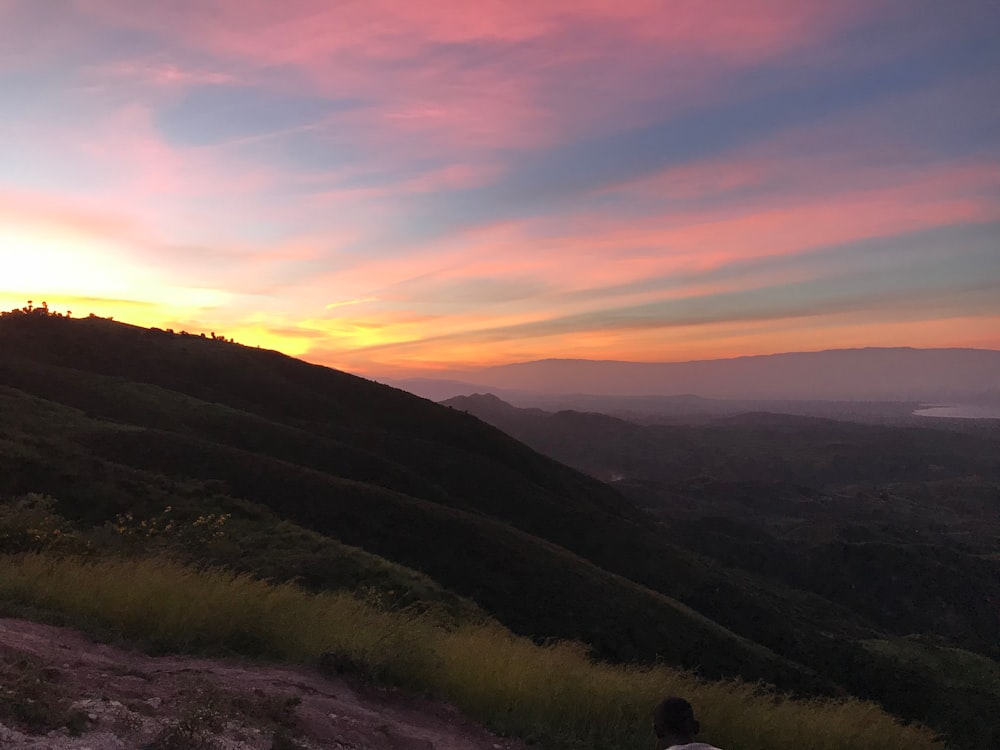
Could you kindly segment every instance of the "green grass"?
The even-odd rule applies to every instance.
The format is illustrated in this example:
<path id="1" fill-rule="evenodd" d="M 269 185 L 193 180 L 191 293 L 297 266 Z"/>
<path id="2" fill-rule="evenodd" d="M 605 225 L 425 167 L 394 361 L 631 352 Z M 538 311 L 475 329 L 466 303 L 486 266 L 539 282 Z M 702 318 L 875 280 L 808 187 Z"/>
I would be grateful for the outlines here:
<path id="1" fill-rule="evenodd" d="M 874 653 L 881 654 L 938 674 L 942 684 L 953 690 L 971 687 L 993 694 L 1000 704 L 1000 663 L 980 654 L 942 644 L 942 639 L 916 636 L 891 640 L 875 639 L 866 641 L 862 644 Z"/>
<path id="2" fill-rule="evenodd" d="M 344 593 L 313 594 L 291 584 L 276 585 L 222 570 L 199 570 L 161 559 L 91 561 L 35 553 L 0 557 L 0 607 L 31 607 L 57 614 L 71 622 L 97 627 L 161 651 L 234 654 L 293 662 L 316 663 L 325 653 L 375 679 L 447 699 L 472 716 L 503 732 L 532 739 L 549 748 L 631 748 L 649 745 L 649 712 L 664 694 L 684 694 L 696 706 L 704 728 L 704 739 L 729 750 L 855 750 L 921 750 L 942 747 L 928 729 L 904 726 L 872 704 L 854 700 L 793 700 L 741 682 L 704 682 L 687 673 L 660 666 L 615 666 L 591 661 L 582 645 L 566 642 L 538 645 L 491 622 L 444 626 L 431 615 L 408 610 L 389 612 Z"/>
<path id="3" fill-rule="evenodd" d="M 886 705 L 895 712 L 937 710 L 944 718 L 938 728 L 950 737 L 963 737 L 963 746 L 974 748 L 1000 748 L 1000 721 L 995 707 L 1000 706 L 1000 663 L 983 655 L 952 647 L 940 638 L 915 635 L 904 638 L 866 640 L 863 645 L 877 663 L 891 666 L 902 679 L 894 694 L 887 694 Z"/>

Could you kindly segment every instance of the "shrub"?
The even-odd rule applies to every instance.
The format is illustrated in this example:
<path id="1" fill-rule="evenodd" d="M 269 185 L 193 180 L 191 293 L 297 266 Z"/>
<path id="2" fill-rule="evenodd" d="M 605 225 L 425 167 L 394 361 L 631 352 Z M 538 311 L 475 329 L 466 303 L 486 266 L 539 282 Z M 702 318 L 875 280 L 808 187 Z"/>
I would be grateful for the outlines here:
<path id="1" fill-rule="evenodd" d="M 74 533 L 66 520 L 55 512 L 55 500 L 45 495 L 30 493 L 30 494 L 0 503 L 0 553 L 7 553 L 48 550 L 62 550 L 79 549 L 85 546 L 83 541 Z"/>

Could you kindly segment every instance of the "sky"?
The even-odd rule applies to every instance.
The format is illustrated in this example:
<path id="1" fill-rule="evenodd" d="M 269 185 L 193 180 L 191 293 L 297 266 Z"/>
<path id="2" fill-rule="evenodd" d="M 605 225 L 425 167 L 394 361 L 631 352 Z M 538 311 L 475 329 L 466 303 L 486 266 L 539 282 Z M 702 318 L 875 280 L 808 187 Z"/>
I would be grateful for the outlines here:
<path id="1" fill-rule="evenodd" d="M 0 0 L 0 308 L 45 300 L 54 309 L 179 330 L 212 332 L 361 374 L 403 375 L 555 357 L 671 361 L 860 346 L 1000 347 L 1000 2 L 989 0 L 482 0 L 470 3 L 434 0 Z"/>

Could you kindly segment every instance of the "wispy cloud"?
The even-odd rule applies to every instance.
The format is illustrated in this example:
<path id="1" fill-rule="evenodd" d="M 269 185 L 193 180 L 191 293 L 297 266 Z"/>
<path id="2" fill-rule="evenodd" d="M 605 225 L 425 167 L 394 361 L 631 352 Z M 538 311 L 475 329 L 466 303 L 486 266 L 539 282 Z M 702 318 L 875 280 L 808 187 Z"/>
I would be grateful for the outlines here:
<path id="1" fill-rule="evenodd" d="M 0 5 L 0 144 L 0 253 L 6 268 L 4 294 L 36 297 L 48 290 L 147 322 L 236 333 L 246 340 L 356 369 L 509 360 L 553 355 L 659 358 L 800 348 L 812 332 L 847 346 L 898 337 L 897 343 L 991 342 L 988 325 L 999 313 L 990 299 L 1000 278 L 1000 139 L 998 8 L 992 1 L 964 0 L 951 4 L 801 0 L 663 3 L 658 0 L 451 3 L 209 0 L 145 3 L 122 0 L 1 0 Z"/>
<path id="2" fill-rule="evenodd" d="M 374 297 L 365 297 L 357 299 L 340 301 L 327 304 L 325 309 L 333 309 L 341 307 L 351 306 L 369 302 L 377 301 L 378 298 Z"/>

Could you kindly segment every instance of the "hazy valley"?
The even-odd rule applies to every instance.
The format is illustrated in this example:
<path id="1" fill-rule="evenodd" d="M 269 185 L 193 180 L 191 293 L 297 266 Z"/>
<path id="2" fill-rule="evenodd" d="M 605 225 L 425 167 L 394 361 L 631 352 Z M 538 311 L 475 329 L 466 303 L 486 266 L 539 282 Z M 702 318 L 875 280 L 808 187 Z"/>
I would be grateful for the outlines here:
<path id="1" fill-rule="evenodd" d="M 711 411 L 743 409 L 751 402 L 769 403 L 801 409 L 812 401 L 831 405 L 837 402 L 859 409 L 864 403 L 898 409 L 910 403 L 951 403 L 1000 406 L 1000 352 L 980 349 L 917 349 L 900 347 L 829 350 L 685 362 L 634 362 L 552 359 L 458 371 L 439 371 L 423 377 L 412 377 L 394 382 L 437 400 L 484 390 L 510 395 L 520 406 L 525 399 L 587 398 L 604 399 L 606 404 L 634 404 L 641 411 L 651 412 L 661 410 L 694 412 L 698 399 Z"/>

